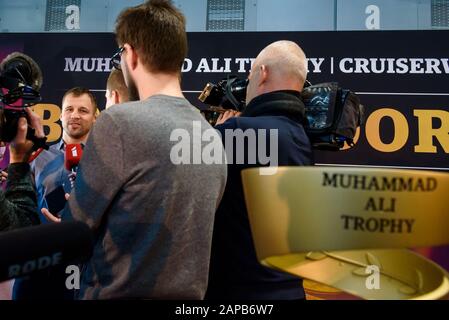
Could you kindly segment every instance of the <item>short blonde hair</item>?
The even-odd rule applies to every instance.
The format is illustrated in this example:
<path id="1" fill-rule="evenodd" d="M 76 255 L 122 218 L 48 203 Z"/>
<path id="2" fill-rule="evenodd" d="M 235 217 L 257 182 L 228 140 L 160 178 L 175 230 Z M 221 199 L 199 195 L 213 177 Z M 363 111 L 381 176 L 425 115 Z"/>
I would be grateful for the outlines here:
<path id="1" fill-rule="evenodd" d="M 113 69 L 109 75 L 107 82 L 106 89 L 110 91 L 118 91 L 119 94 L 123 101 L 128 101 L 129 99 L 129 94 L 128 89 L 125 82 L 123 74 L 121 70 Z"/>

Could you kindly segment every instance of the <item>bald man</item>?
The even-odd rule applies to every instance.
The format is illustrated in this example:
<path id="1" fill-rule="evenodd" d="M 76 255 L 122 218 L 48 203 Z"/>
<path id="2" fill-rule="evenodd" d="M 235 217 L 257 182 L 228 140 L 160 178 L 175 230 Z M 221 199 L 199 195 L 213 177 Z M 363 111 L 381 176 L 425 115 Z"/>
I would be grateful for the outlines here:
<path id="1" fill-rule="evenodd" d="M 307 64 L 305 54 L 298 45 L 290 41 L 277 41 L 264 48 L 254 61 L 249 78 L 246 100 L 248 104 L 241 115 L 236 118 L 231 111 L 220 119 L 216 128 L 221 134 L 225 147 L 234 146 L 233 158 L 228 158 L 228 177 L 224 195 L 215 216 L 208 290 L 205 298 L 211 300 L 229 300 L 242 299 L 261 300 L 265 299 L 300 300 L 305 297 L 301 281 L 297 278 L 262 266 L 257 260 L 246 209 L 240 173 L 245 168 L 262 166 L 266 163 L 257 157 L 256 164 L 250 160 L 251 152 L 255 153 L 262 143 L 271 144 L 266 153 L 275 152 L 268 157 L 273 159 L 277 158 L 277 164 L 281 166 L 313 165 L 311 145 L 303 127 L 305 108 L 300 96 L 306 77 Z M 243 150 L 225 139 L 232 137 L 224 132 L 240 129 L 246 132 L 254 131 L 257 140 L 245 143 Z M 244 163 L 239 163 L 237 158 L 244 153 Z M 257 134 L 261 131 L 265 132 L 265 136 Z"/>

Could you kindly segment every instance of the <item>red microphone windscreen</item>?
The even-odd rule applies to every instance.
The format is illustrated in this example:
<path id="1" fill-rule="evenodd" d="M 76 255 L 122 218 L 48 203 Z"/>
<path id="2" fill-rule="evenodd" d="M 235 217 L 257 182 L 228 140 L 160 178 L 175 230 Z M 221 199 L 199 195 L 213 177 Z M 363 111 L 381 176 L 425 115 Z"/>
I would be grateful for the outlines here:
<path id="1" fill-rule="evenodd" d="M 65 168 L 69 171 L 71 171 L 74 167 L 78 166 L 79 163 L 81 159 L 83 150 L 81 144 L 67 144 L 65 148 L 65 162 L 64 160 Z"/>

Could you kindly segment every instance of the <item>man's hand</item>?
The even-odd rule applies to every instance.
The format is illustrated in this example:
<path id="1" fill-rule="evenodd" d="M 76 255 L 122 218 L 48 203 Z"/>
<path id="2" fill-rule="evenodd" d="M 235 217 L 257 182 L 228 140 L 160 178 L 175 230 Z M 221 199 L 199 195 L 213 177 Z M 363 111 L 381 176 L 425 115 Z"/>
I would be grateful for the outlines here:
<path id="1" fill-rule="evenodd" d="M 229 119 L 233 117 L 237 117 L 241 115 L 241 112 L 238 112 L 234 110 L 227 110 L 219 116 L 215 124 L 216 125 L 222 124 Z"/>
<path id="2" fill-rule="evenodd" d="M 6 181 L 8 177 L 8 173 L 6 171 L 0 170 L 0 183 L 2 183 L 6 182 Z"/>
<path id="3" fill-rule="evenodd" d="M 61 222 L 61 218 L 58 217 L 49 212 L 49 210 L 45 208 L 43 208 L 42 207 L 41 212 L 45 217 L 48 220 L 46 221 L 52 222 L 59 223 Z"/>
<path id="4" fill-rule="evenodd" d="M 28 128 L 28 124 L 35 129 L 35 136 L 39 138 L 44 137 L 44 132 L 43 127 L 41 123 L 40 117 L 28 108 L 23 108 L 27 114 L 27 116 L 29 123 L 25 117 L 20 117 L 18 121 L 17 130 L 16 136 L 10 145 L 10 163 L 20 163 L 27 162 L 32 152 L 33 142 L 26 139 Z"/>
<path id="5" fill-rule="evenodd" d="M 50 211 L 46 208 L 42 208 L 41 211 L 41 212 L 45 217 L 47 220 L 47 221 L 51 222 L 60 223 L 62 219 L 53 214 L 49 212 Z M 65 196 L 66 200 L 68 201 L 70 197 L 70 194 L 66 193 Z"/>

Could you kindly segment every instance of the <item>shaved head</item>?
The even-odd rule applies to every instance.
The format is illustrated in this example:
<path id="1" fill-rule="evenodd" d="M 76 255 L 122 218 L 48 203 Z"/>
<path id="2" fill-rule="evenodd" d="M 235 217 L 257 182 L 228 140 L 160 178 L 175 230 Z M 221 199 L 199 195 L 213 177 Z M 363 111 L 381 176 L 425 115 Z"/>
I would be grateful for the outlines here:
<path id="1" fill-rule="evenodd" d="M 249 78 L 249 84 L 247 94 L 247 103 L 255 97 L 261 94 L 273 91 L 282 90 L 292 90 L 301 91 L 307 76 L 307 62 L 306 57 L 302 49 L 294 42 L 285 40 L 281 40 L 270 44 L 262 50 L 254 61 Z"/>
<path id="2" fill-rule="evenodd" d="M 288 76 L 303 83 L 306 78 L 306 57 L 302 49 L 295 43 L 291 41 L 282 40 L 272 43 L 262 50 L 256 59 L 255 64 L 264 64 L 273 69 L 272 71 L 278 75 L 283 77 Z"/>

